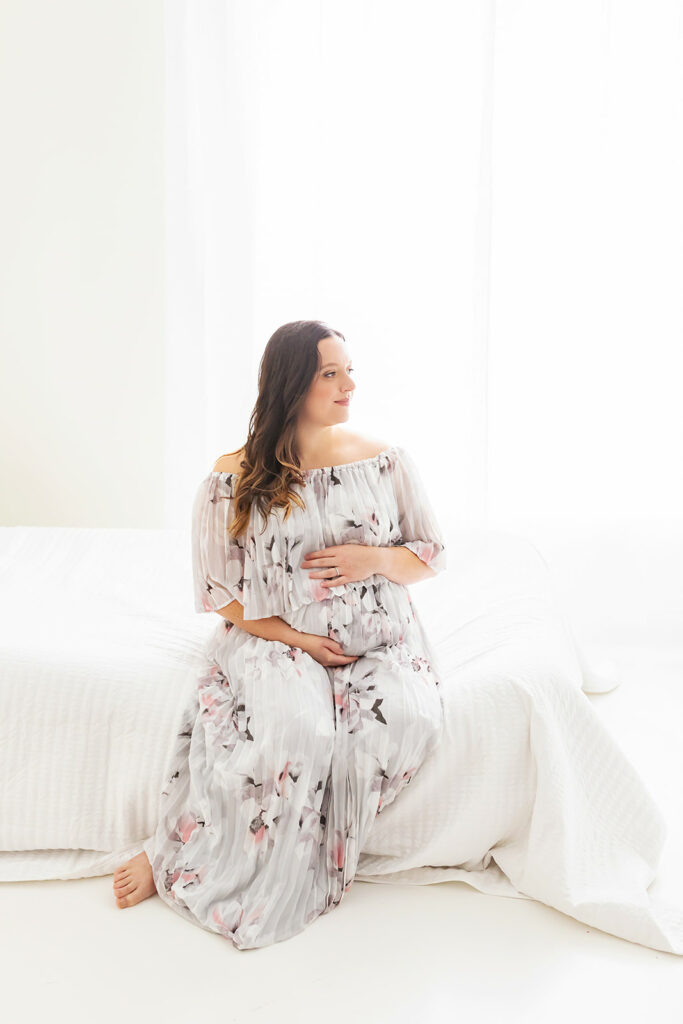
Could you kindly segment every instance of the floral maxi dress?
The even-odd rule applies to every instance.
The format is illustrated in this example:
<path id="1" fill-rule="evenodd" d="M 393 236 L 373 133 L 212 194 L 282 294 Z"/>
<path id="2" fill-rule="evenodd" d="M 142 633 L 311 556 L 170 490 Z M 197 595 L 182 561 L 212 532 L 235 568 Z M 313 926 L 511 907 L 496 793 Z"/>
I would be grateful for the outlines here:
<path id="1" fill-rule="evenodd" d="M 296 485 L 306 505 L 305 511 L 294 505 L 286 522 L 283 508 L 270 513 L 266 525 L 253 505 L 248 529 L 237 539 L 226 532 L 234 514 L 235 474 L 213 471 L 200 484 L 192 510 L 192 551 L 195 611 L 212 613 L 238 599 L 247 621 L 277 615 L 298 631 L 335 638 L 345 654 L 360 655 L 354 663 L 326 668 L 300 648 L 255 636 L 222 618 L 208 640 L 206 664 L 186 705 L 172 753 L 155 831 L 144 843 L 158 893 L 168 905 L 194 923 L 230 939 L 237 949 L 261 947 L 289 938 L 338 904 L 352 884 L 362 846 L 375 818 L 410 781 L 442 737 L 443 711 L 435 658 L 406 587 L 376 573 L 361 581 L 326 588 L 301 565 L 308 553 L 343 544 L 406 546 L 437 573 L 447 567 L 444 540 L 412 459 L 403 447 L 391 446 L 372 458 L 303 471 L 304 485 Z"/>

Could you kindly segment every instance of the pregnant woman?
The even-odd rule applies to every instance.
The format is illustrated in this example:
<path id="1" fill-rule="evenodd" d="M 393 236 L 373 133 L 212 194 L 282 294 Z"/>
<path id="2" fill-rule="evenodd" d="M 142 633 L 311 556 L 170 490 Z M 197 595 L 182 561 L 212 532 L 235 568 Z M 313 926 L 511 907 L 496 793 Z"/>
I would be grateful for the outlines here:
<path id="1" fill-rule="evenodd" d="M 238 950 L 264 946 L 289 938 L 338 904 L 352 884 L 364 842 L 375 818 L 408 784 L 441 737 L 443 714 L 434 655 L 405 585 L 433 576 L 446 567 L 445 543 L 414 463 L 403 447 L 371 441 L 345 428 L 355 387 L 349 350 L 343 335 L 319 321 L 299 321 L 281 326 L 268 341 L 260 366 L 258 395 L 244 449 L 221 457 L 199 486 L 193 506 L 192 539 L 195 610 L 222 616 L 206 647 L 207 663 L 185 707 L 161 800 L 158 825 L 140 853 L 114 873 L 117 906 L 128 907 L 157 892 L 168 905 L 192 922 L 229 939 Z"/>

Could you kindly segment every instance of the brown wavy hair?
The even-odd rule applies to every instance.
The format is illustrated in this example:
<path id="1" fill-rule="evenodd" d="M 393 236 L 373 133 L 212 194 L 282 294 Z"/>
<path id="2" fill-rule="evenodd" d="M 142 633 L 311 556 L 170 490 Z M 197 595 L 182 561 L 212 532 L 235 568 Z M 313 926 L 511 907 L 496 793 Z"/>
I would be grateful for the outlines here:
<path id="1" fill-rule="evenodd" d="M 298 416 L 321 362 L 317 346 L 321 339 L 333 335 L 346 342 L 343 334 L 320 320 L 300 320 L 281 325 L 271 336 L 261 357 L 258 374 L 258 395 L 249 420 L 248 434 L 235 495 L 235 514 L 229 529 L 230 535 L 237 537 L 243 532 L 249 521 L 251 506 L 255 502 L 263 517 L 265 530 L 268 515 L 273 508 L 285 507 L 285 521 L 292 511 L 293 501 L 305 510 L 305 501 L 289 488 L 294 484 L 304 484 L 296 441 L 296 427 Z"/>

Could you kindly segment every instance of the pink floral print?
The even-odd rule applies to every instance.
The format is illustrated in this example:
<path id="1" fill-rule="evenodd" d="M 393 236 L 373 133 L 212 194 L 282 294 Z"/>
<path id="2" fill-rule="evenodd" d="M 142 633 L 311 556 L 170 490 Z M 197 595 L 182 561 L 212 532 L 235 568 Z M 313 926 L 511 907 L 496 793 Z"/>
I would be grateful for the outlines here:
<path id="1" fill-rule="evenodd" d="M 243 605 L 246 620 L 279 615 L 296 630 L 338 639 L 346 653 L 360 655 L 354 663 L 326 669 L 298 647 L 257 637 L 221 618 L 206 647 L 206 664 L 186 702 L 171 755 L 156 831 L 145 843 L 158 893 L 169 906 L 195 924 L 226 937 L 236 949 L 261 947 L 292 937 L 339 903 L 352 884 L 360 854 L 375 817 L 399 795 L 440 741 L 443 722 L 437 665 L 407 588 L 376 574 L 362 582 L 327 588 L 300 566 L 306 552 L 344 543 L 408 547 L 438 573 L 447 567 L 444 540 L 412 459 L 404 449 L 394 445 L 371 459 L 305 471 L 301 495 L 307 506 L 284 518 L 273 512 L 262 535 L 263 520 L 255 510 L 243 538 L 229 537 L 236 477 L 228 473 L 210 473 L 199 485 L 192 511 L 192 553 L 195 611 L 213 613 L 237 598 Z"/>

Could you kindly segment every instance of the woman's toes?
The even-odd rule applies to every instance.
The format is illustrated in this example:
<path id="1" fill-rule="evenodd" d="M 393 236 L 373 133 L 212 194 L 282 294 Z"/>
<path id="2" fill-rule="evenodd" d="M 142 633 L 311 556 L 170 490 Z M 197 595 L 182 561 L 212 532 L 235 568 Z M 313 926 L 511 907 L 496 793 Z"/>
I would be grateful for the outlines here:
<path id="1" fill-rule="evenodd" d="M 156 893 L 152 870 L 146 855 L 143 851 L 118 870 L 113 885 L 114 896 L 118 907 L 125 907 L 132 906 Z"/>
<path id="2" fill-rule="evenodd" d="M 136 884 L 132 881 L 121 887 L 116 889 L 116 896 L 123 896 L 127 895 L 135 890 Z"/>

